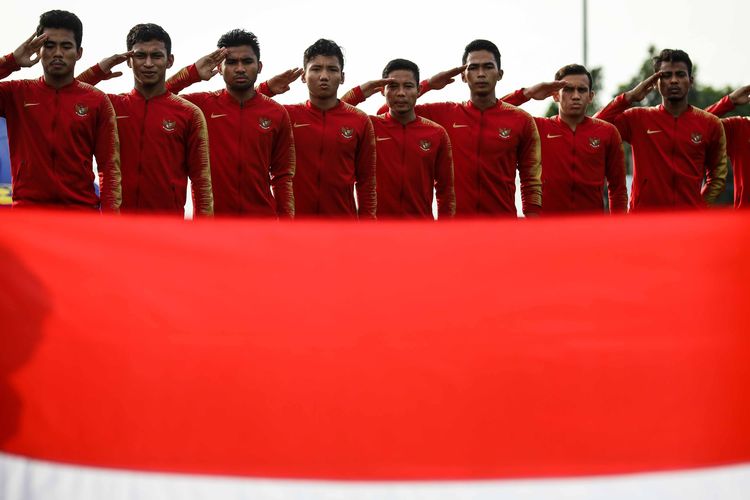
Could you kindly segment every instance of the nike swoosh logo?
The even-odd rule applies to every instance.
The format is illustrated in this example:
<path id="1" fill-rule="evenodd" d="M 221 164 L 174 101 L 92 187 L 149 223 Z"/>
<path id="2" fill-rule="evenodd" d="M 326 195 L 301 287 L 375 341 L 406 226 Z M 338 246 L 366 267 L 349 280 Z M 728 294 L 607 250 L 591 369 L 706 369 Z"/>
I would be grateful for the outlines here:
<path id="1" fill-rule="evenodd" d="M 562 134 L 558 135 L 555 135 L 547 134 L 547 138 L 550 139 L 562 137 Z"/>
<path id="2" fill-rule="evenodd" d="M 377 137 L 376 139 L 378 142 L 383 141 L 389 140 L 392 138 L 388 137 Z"/>
<path id="3" fill-rule="evenodd" d="M 212 119 L 227 116 L 227 114 L 213 114 L 212 112 L 211 117 Z"/>
<path id="4" fill-rule="evenodd" d="M 470 127 L 467 125 L 453 123 L 453 128 L 465 128 Z"/>
<path id="5" fill-rule="evenodd" d="M 295 123 L 293 124 L 294 128 L 304 127 L 306 126 L 310 126 L 310 124 L 308 123 Z"/>
<path id="6" fill-rule="evenodd" d="M 653 130 L 647 129 L 647 134 L 651 135 L 654 134 L 662 132 L 661 130 Z"/>
<path id="7" fill-rule="evenodd" d="M 37 106 L 41 104 L 42 103 L 24 103 L 24 107 Z"/>
<path id="8" fill-rule="evenodd" d="M 120 116 L 116 116 L 116 118 L 117 120 L 122 119 L 129 118 L 129 115 L 122 115 Z"/>

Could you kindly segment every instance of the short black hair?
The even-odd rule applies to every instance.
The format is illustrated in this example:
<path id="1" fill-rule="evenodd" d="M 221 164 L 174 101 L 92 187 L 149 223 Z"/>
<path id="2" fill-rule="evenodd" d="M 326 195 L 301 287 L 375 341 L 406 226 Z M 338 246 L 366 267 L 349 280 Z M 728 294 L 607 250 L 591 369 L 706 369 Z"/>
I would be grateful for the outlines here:
<path id="1" fill-rule="evenodd" d="M 560 80 L 566 76 L 571 75 L 585 75 L 588 77 L 589 85 L 589 91 L 593 91 L 593 78 L 591 74 L 584 66 L 577 64 L 570 64 L 565 66 L 564 66 L 557 71 L 554 78 L 556 80 Z"/>
<path id="2" fill-rule="evenodd" d="M 133 46 L 137 43 L 146 42 L 154 40 L 163 42 L 167 51 L 167 55 L 171 55 L 171 39 L 169 35 L 161 26 L 151 23 L 146 23 L 144 24 L 137 24 L 130 30 L 126 38 L 126 45 L 128 50 L 132 50 Z"/>
<path id="3" fill-rule="evenodd" d="M 260 51 L 258 39 L 254 34 L 243 29 L 234 29 L 222 35 L 217 42 L 217 47 L 222 48 L 244 46 L 250 46 L 253 50 L 258 60 L 260 60 Z"/>
<path id="4" fill-rule="evenodd" d="M 387 78 L 390 73 L 397 70 L 406 70 L 411 71 L 414 75 L 415 80 L 418 84 L 420 80 L 419 70 L 418 66 L 413 62 L 409 60 L 398 58 L 400 59 L 394 59 L 388 62 L 383 70 L 382 77 Z"/>
<path id="5" fill-rule="evenodd" d="M 77 48 L 81 48 L 83 31 L 82 22 L 76 15 L 70 12 L 61 10 L 52 10 L 41 14 L 36 32 L 37 36 L 41 35 L 46 28 L 61 29 L 69 30 L 73 33 Z"/>
<path id="6" fill-rule="evenodd" d="M 344 58 L 342 50 L 340 46 L 331 40 L 321 38 L 306 49 L 303 56 L 303 67 L 306 67 L 310 60 L 311 60 L 317 56 L 334 56 L 338 58 L 341 69 L 342 71 L 344 67 Z"/>
<path id="7" fill-rule="evenodd" d="M 481 39 L 476 39 L 471 42 L 465 47 L 462 59 L 462 64 L 466 64 L 469 53 L 484 50 L 492 53 L 496 61 L 498 69 L 501 69 L 501 56 L 498 48 L 492 41 Z"/>
<path id="8" fill-rule="evenodd" d="M 665 49 L 660 52 L 660 54 L 652 58 L 654 70 L 656 72 L 660 71 L 661 64 L 665 62 L 670 62 L 672 63 L 681 62 L 686 64 L 688 69 L 688 75 L 692 77 L 693 64 L 688 54 L 682 50 L 676 49 Z"/>

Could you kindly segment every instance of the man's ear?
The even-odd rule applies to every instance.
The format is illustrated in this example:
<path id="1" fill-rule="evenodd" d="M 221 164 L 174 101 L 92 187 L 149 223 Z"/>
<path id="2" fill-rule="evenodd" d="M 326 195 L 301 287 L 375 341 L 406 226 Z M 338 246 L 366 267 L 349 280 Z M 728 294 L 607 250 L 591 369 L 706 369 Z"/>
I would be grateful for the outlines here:
<path id="1" fill-rule="evenodd" d="M 82 56 L 83 52 L 83 48 L 82 47 L 78 47 L 77 50 L 77 54 L 76 61 L 80 60 Z"/>
<path id="2" fill-rule="evenodd" d="M 174 54 L 170 54 L 167 59 L 167 68 L 171 68 L 174 62 Z"/>
<path id="3" fill-rule="evenodd" d="M 503 78 L 504 72 L 502 69 L 498 69 L 498 80 L 501 80 Z"/>
<path id="4" fill-rule="evenodd" d="M 345 80 L 345 74 L 342 70 L 341 75 L 341 82 L 339 82 L 343 84 Z"/>
<path id="5" fill-rule="evenodd" d="M 552 95 L 554 102 L 559 103 L 560 99 L 559 95 L 559 91 L 552 94 Z"/>
<path id="6" fill-rule="evenodd" d="M 262 71 L 263 65 L 261 61 L 258 61 L 258 69 L 257 73 L 260 74 Z"/>

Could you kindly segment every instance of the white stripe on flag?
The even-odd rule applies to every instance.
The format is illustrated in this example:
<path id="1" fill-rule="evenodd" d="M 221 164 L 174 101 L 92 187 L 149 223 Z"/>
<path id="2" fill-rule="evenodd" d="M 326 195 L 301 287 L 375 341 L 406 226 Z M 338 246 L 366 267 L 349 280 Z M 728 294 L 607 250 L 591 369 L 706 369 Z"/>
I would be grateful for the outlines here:
<path id="1" fill-rule="evenodd" d="M 614 500 L 713 500 L 747 500 L 750 489 L 750 464 L 664 473 L 655 473 L 563 479 L 523 480 L 384 482 L 273 480 L 137 472 L 74 466 L 34 460 L 0 453 L 0 498 L 7 500 L 188 500 L 210 499 L 214 500 L 257 499 L 352 500 L 399 499 L 444 500 L 462 498 L 483 499 L 546 500 L 550 499 L 583 500 L 601 499 Z"/>

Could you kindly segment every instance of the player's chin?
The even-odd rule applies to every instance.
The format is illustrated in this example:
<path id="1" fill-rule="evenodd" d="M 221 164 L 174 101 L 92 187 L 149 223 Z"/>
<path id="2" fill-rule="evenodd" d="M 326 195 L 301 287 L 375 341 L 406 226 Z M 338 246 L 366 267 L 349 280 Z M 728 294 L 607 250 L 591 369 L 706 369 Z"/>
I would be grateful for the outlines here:
<path id="1" fill-rule="evenodd" d="M 254 82 L 248 81 L 250 80 L 244 80 L 246 81 L 237 82 L 233 82 L 230 84 L 230 88 L 235 91 L 245 91 L 250 89 L 253 88 Z"/>

